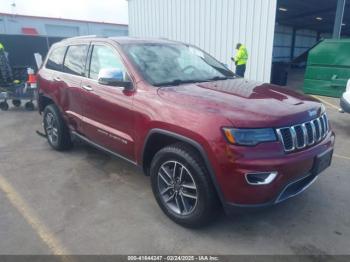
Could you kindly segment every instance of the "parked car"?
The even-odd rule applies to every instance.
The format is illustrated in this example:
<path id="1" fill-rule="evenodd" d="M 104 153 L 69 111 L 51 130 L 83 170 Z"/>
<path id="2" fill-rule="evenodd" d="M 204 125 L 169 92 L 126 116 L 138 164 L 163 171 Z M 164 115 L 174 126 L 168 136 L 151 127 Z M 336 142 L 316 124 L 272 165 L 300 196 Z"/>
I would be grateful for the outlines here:
<path id="1" fill-rule="evenodd" d="M 221 205 L 228 213 L 236 207 L 261 207 L 279 203 L 304 191 L 331 162 L 335 136 L 330 127 L 324 106 L 317 100 L 278 86 L 246 80 L 238 77 L 210 55 L 192 45 L 165 40 L 152 40 L 133 38 L 113 38 L 79 37 L 66 40 L 53 45 L 43 66 L 38 73 L 39 97 L 39 110 L 43 117 L 43 124 L 49 144 L 56 150 L 64 150 L 72 147 L 72 138 L 78 138 L 100 149 L 143 168 L 145 174 L 150 176 L 153 193 L 160 207 L 169 218 L 184 226 L 198 227 L 206 224 L 216 216 Z"/>
<path id="2" fill-rule="evenodd" d="M 346 90 L 343 94 L 340 100 L 340 102 L 341 112 L 345 112 L 350 113 L 350 81 L 349 79 L 347 85 Z"/>

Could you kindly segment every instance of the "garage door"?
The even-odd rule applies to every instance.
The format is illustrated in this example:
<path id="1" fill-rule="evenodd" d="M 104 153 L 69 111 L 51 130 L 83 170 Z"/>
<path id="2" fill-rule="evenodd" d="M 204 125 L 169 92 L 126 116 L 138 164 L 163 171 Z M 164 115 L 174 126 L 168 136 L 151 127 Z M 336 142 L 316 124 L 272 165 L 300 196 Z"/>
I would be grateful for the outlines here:
<path id="1" fill-rule="evenodd" d="M 79 35 L 79 28 L 74 26 L 53 25 L 52 25 L 45 25 L 47 35 L 50 36 L 67 37 L 71 37 Z"/>

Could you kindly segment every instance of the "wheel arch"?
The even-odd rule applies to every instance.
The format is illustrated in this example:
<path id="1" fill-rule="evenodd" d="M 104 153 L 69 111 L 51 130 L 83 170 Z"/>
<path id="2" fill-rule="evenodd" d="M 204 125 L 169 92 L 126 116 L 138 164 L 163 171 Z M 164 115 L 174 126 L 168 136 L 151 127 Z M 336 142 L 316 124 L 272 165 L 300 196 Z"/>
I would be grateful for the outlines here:
<path id="1" fill-rule="evenodd" d="M 178 142 L 184 143 L 190 146 L 197 152 L 198 152 L 204 163 L 209 173 L 210 179 L 214 186 L 216 192 L 219 197 L 220 201 L 224 204 L 225 203 L 224 198 L 219 185 L 213 169 L 206 152 L 202 145 L 196 141 L 192 139 L 182 135 L 169 131 L 161 129 L 156 128 L 151 130 L 147 135 L 144 144 L 141 157 L 141 166 L 145 174 L 145 175 L 149 175 L 149 167 L 152 160 L 154 156 L 159 150 L 165 146 Z M 156 142 L 161 142 L 165 140 L 166 143 L 153 143 Z M 156 144 L 156 146 L 153 145 Z"/>
<path id="2" fill-rule="evenodd" d="M 55 104 L 54 100 L 48 96 L 43 94 L 39 94 L 38 99 L 38 107 L 39 113 L 42 113 L 47 105 L 51 104 Z"/>

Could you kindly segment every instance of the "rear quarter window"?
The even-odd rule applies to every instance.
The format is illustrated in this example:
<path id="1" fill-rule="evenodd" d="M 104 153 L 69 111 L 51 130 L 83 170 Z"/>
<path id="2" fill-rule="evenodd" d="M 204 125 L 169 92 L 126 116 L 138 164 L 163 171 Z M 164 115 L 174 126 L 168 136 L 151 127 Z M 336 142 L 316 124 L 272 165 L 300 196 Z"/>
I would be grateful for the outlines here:
<path id="1" fill-rule="evenodd" d="M 68 47 L 67 53 L 65 57 L 64 62 L 63 69 L 64 67 L 64 72 L 71 74 L 80 76 L 84 75 L 84 72 L 87 55 L 88 50 L 88 46 L 86 45 L 73 45 Z"/>
<path id="2" fill-rule="evenodd" d="M 62 65 L 66 49 L 66 47 L 57 47 L 53 49 L 49 55 L 46 65 L 46 68 L 53 70 L 60 71 L 62 71 Z"/>

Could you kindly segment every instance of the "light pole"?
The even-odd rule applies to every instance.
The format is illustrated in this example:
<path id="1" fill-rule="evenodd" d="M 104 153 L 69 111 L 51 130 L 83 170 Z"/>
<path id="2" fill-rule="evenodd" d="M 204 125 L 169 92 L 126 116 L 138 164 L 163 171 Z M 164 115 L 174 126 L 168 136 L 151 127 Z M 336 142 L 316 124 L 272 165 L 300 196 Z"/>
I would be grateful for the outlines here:
<path id="1" fill-rule="evenodd" d="M 333 32 L 333 38 L 336 39 L 340 39 L 341 37 L 342 22 L 343 20 L 344 12 L 346 1 L 347 0 L 338 0 L 337 2 L 337 6 L 335 20 Z"/>
<path id="2" fill-rule="evenodd" d="M 16 12 L 15 8 L 16 10 L 16 4 L 14 0 L 13 3 L 11 5 L 11 9 L 12 15 L 15 15 L 15 10 Z"/>

